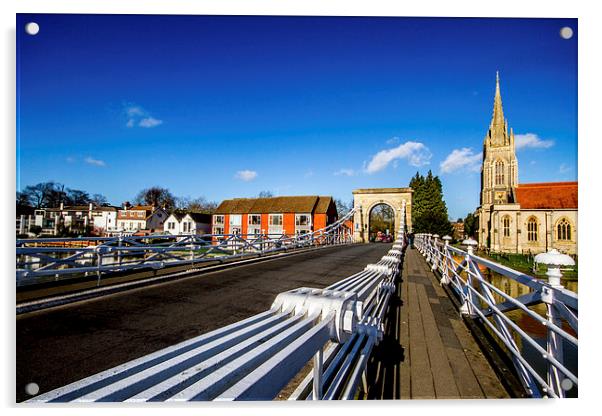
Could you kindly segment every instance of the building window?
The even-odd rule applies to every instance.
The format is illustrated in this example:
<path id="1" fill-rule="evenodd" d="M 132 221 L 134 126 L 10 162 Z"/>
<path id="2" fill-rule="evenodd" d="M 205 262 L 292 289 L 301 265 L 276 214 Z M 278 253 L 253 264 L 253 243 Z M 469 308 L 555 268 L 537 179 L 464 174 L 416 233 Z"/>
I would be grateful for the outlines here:
<path id="1" fill-rule="evenodd" d="M 248 224 L 251 225 L 261 225 L 261 215 L 251 214 L 248 217 Z"/>
<path id="2" fill-rule="evenodd" d="M 224 224 L 224 216 L 222 215 L 215 215 L 213 216 L 214 224 Z"/>
<path id="3" fill-rule="evenodd" d="M 224 234 L 224 228 L 222 227 L 214 227 L 213 232 L 213 234 L 215 234 L 219 235 Z"/>
<path id="4" fill-rule="evenodd" d="M 502 221 L 503 227 L 503 236 L 506 237 L 510 237 L 510 218 L 509 216 L 505 216 Z"/>
<path id="5" fill-rule="evenodd" d="M 566 241 L 570 241 L 571 239 L 571 226 L 567 219 L 563 218 L 557 225 L 557 240 Z"/>
<path id="6" fill-rule="evenodd" d="M 533 242 L 537 241 L 538 239 L 537 235 L 538 231 L 538 228 L 537 219 L 533 217 L 532 217 L 528 220 L 527 225 L 527 240 Z"/>
<path id="7" fill-rule="evenodd" d="M 168 222 L 168 229 L 171 230 L 175 229 L 175 223 L 173 222 Z"/>
<path id="8" fill-rule="evenodd" d="M 269 214 L 269 225 L 272 226 L 281 226 L 283 223 L 283 219 L 282 214 Z"/>
<path id="9" fill-rule="evenodd" d="M 296 222 L 296 226 L 310 226 L 311 224 L 311 216 L 308 214 L 296 214 L 295 219 Z"/>
<path id="10" fill-rule="evenodd" d="M 239 214 L 235 215 L 231 214 L 229 218 L 230 227 L 231 226 L 236 226 L 240 227 L 242 224 L 242 215 Z"/>
<path id="11" fill-rule="evenodd" d="M 495 163 L 495 185 L 503 185 L 504 183 L 504 165 L 503 161 L 499 160 L 498 159 Z"/>

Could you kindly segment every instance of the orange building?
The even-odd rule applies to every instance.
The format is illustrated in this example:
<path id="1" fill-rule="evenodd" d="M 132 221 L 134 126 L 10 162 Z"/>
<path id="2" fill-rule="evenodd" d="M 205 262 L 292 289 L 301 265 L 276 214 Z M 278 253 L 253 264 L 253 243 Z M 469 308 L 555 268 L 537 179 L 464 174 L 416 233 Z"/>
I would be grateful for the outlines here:
<path id="1" fill-rule="evenodd" d="M 285 234 L 290 236 L 304 234 L 321 229 L 334 222 L 338 219 L 337 209 L 332 196 L 283 196 L 282 197 L 260 198 L 239 198 L 224 200 L 218 207 L 212 217 L 212 234 L 264 235 L 266 234 L 279 235 Z"/>

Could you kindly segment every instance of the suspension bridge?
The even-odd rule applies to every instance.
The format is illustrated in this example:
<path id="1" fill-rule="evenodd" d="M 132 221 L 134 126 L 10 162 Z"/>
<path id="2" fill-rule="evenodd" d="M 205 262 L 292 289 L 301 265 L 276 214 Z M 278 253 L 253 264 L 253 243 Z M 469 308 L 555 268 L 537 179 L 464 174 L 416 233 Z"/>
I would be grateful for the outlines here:
<path id="1" fill-rule="evenodd" d="M 17 240 L 17 400 L 37 403 L 56 402 L 129 402 L 235 400 L 311 400 L 538 397 L 565 397 L 578 391 L 577 371 L 567 363 L 565 350 L 577 347 L 578 307 L 576 294 L 561 287 L 559 276 L 568 260 L 558 253 L 548 253 L 538 260 L 548 265 L 548 282 L 533 278 L 475 255 L 471 240 L 459 249 L 437 235 L 416 235 L 412 245 L 408 245 L 406 203 L 401 204 L 394 244 L 358 244 L 344 222 L 358 213 L 353 211 L 325 229 L 294 237 L 265 235 L 253 236 L 229 235 L 92 239 L 78 246 L 74 240 L 46 239 L 44 248 L 35 240 Z M 487 269 L 530 288 L 526 294 L 514 298 L 487 281 Z M 544 343 L 507 316 L 510 311 L 521 310 L 547 333 Z M 38 383 L 41 392 L 32 397 L 25 394 L 25 384 Z M 537 314 L 530 307 L 543 303 L 546 314 Z"/>

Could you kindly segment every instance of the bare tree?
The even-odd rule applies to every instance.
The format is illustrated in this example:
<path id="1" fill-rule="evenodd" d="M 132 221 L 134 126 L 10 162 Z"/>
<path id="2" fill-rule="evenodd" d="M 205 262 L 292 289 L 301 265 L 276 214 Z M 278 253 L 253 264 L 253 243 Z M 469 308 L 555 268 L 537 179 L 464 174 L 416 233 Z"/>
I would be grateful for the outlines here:
<path id="1" fill-rule="evenodd" d="M 66 198 L 62 201 L 70 205 L 85 205 L 91 202 L 91 199 L 88 193 L 84 191 L 73 189 L 67 189 Z"/>
<path id="2" fill-rule="evenodd" d="M 16 194 L 16 205 L 24 206 L 28 206 L 31 204 L 29 198 L 27 194 L 23 192 L 17 191 Z"/>
<path id="3" fill-rule="evenodd" d="M 337 210 L 339 217 L 343 217 L 345 215 L 351 210 L 350 206 L 340 199 L 334 199 L 334 200 Z"/>
<path id="4" fill-rule="evenodd" d="M 193 199 L 189 197 L 180 197 L 176 199 L 176 208 L 181 210 L 185 210 L 193 212 L 211 214 L 214 212 L 218 205 L 215 201 L 209 201 L 204 197 L 199 197 Z"/>
<path id="5" fill-rule="evenodd" d="M 108 205 L 108 201 L 106 197 L 104 195 L 96 193 L 97 194 L 93 194 L 90 200 L 93 203 L 99 206 L 104 206 Z"/>
<path id="6" fill-rule="evenodd" d="M 258 195 L 259 198 L 267 198 L 274 197 L 274 195 L 271 191 L 265 190 L 263 191 L 261 191 Z"/>
<path id="7" fill-rule="evenodd" d="M 30 205 L 39 208 L 45 206 L 55 206 L 56 198 L 57 192 L 58 194 L 57 185 L 53 182 L 45 182 L 43 183 L 39 183 L 35 185 L 30 185 L 24 188 L 22 192 L 24 198 L 28 200 Z"/>
<path id="8" fill-rule="evenodd" d="M 168 209 L 173 209 L 175 206 L 175 198 L 168 189 L 157 186 L 154 186 L 149 188 L 144 189 L 138 193 L 135 199 L 135 203 L 140 204 L 153 205 L 157 207 L 164 207 Z"/>

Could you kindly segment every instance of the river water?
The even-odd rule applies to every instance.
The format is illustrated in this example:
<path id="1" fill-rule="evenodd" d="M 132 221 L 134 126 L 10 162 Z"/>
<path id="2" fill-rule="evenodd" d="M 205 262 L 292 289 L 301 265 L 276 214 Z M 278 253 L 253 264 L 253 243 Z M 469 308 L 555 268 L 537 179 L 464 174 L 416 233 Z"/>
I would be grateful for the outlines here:
<path id="1" fill-rule="evenodd" d="M 542 348 L 547 349 L 547 329 L 539 322 L 523 311 L 519 310 L 506 312 L 506 315 L 538 343 Z M 518 297 L 532 291 L 532 289 L 513 280 L 490 270 L 486 270 L 483 276 L 486 279 L 492 284 L 514 298 Z M 547 380 L 547 363 L 535 349 L 532 345 L 524 341 L 522 337 L 515 333 L 514 339 L 523 355 L 544 380 Z M 578 352 L 576 347 L 570 342 L 563 340 L 564 352 L 564 364 L 573 374 L 578 375 Z M 561 283 L 566 288 L 578 294 L 578 284 L 577 280 L 569 280 L 563 279 Z M 528 308 L 545 318 L 546 316 L 546 307 L 544 303 L 541 303 Z M 562 328 L 573 336 L 577 337 L 577 335 L 567 323 L 563 321 Z M 568 397 L 577 397 L 577 386 L 573 386 L 567 393 Z M 504 301 L 501 296 L 494 294 L 497 302 Z"/>

